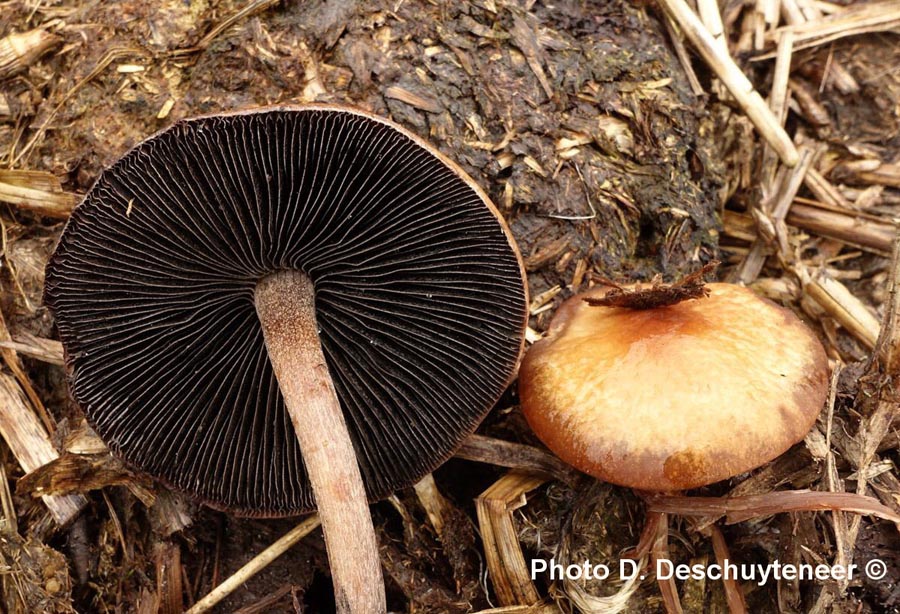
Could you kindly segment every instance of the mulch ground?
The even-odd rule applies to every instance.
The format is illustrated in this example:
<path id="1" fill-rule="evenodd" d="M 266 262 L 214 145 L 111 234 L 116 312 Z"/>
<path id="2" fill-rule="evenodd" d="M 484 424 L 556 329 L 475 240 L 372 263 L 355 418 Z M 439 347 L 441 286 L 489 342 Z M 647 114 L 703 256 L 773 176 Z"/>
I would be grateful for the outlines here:
<path id="1" fill-rule="evenodd" d="M 188 607 L 297 523 L 291 520 L 244 520 L 199 507 L 118 464 L 89 430 L 68 396 L 52 319 L 42 304 L 43 270 L 68 215 L 102 169 L 146 137 L 184 117 L 280 103 L 346 102 L 391 118 L 435 144 L 482 184 L 509 223 L 523 253 L 533 302 L 529 336 L 536 339 L 562 300 L 602 279 L 676 281 L 714 259 L 722 260 L 718 275 L 792 308 L 820 334 L 835 372 L 829 406 L 807 439 L 757 471 L 686 494 L 692 497 L 765 496 L 768 508 L 741 521 L 682 500 L 661 502 L 556 467 L 524 423 L 513 386 L 478 430 L 488 437 L 436 471 L 429 488 L 409 489 L 373 506 L 392 611 L 465 613 L 505 606 L 504 612 L 560 611 L 701 612 L 742 611 L 734 596 L 741 592 L 750 612 L 888 612 L 900 609 L 900 540 L 894 523 L 866 513 L 794 511 L 787 490 L 853 493 L 900 514 L 895 365 L 898 261 L 892 257 L 900 200 L 900 11 L 895 3 L 729 1 L 719 7 L 728 51 L 764 98 L 800 154 L 794 167 L 782 163 L 711 68 L 655 2 L 470 2 L 233 2 L 226 0 L 96 2 L 7 0 L 0 2 L 0 191 L 2 354 L 0 424 L 28 413 L 61 457 L 39 468 L 20 461 L 14 445 L 2 445 L 0 577 L 5 612 L 176 612 Z M 734 560 L 830 563 L 884 559 L 888 576 L 876 582 L 860 576 L 851 582 L 791 581 L 734 585 L 690 580 L 669 585 L 649 579 L 624 589 L 616 582 L 570 583 L 497 574 L 517 556 L 610 562 L 646 538 L 645 520 L 664 507 L 668 554 L 677 563 L 711 562 L 726 548 Z M 322 535 L 315 531 L 217 606 L 219 612 L 326 612 L 334 608 Z M 42 495 L 62 497 L 83 511 L 59 529 Z M 514 536 L 507 549 L 485 550 L 485 523 Z M 486 502 L 507 501 L 509 514 Z M 507 449 L 496 439 L 532 447 Z M 438 523 L 429 504 L 440 500 Z"/>

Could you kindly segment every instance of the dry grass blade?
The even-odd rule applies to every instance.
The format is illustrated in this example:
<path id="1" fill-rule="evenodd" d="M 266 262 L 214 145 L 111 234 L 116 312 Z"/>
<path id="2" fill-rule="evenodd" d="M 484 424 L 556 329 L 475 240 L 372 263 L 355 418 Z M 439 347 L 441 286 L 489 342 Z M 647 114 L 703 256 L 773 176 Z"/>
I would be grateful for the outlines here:
<path id="1" fill-rule="evenodd" d="M 568 484 L 574 484 L 580 474 L 555 456 L 543 450 L 530 446 L 479 435 L 471 435 L 454 454 L 457 458 L 494 465 L 536 474 L 549 479 L 556 479 L 561 480 Z"/>
<path id="2" fill-rule="evenodd" d="M 306 518 L 293 529 L 271 545 L 193 605 L 185 614 L 201 614 L 208 611 L 294 545 L 319 526 L 320 522 L 317 515 L 313 515 Z"/>
<path id="3" fill-rule="evenodd" d="M 839 380 L 843 365 L 839 364 L 833 369 L 830 383 L 825 424 L 825 461 L 826 483 L 830 492 L 844 492 L 844 486 L 837 469 L 832 442 L 835 403 L 837 395 Z M 839 511 L 833 511 L 833 518 L 836 552 L 834 564 L 843 568 L 850 564 L 853 558 L 852 539 L 848 532 L 848 525 L 846 515 Z M 845 590 L 849 584 L 850 578 L 838 580 L 841 592 Z"/>
<path id="4" fill-rule="evenodd" d="M 0 372 L 0 432 L 15 457 L 26 472 L 34 471 L 56 459 L 59 455 L 36 416 L 26 404 L 16 380 Z M 58 525 L 65 526 L 77 516 L 88 502 L 82 495 L 67 495 L 65 496 L 43 496 L 44 501 Z"/>
<path id="5" fill-rule="evenodd" d="M 700 19 L 711 35 L 718 43 L 724 53 L 728 53 L 728 49 L 727 38 L 724 33 L 724 28 L 717 0 L 697 0 L 697 7 Z"/>
<path id="6" fill-rule="evenodd" d="M 268 612 L 283 598 L 294 590 L 293 584 L 285 584 L 251 605 L 236 610 L 233 614 L 258 614 Z"/>
<path id="7" fill-rule="evenodd" d="M 763 494 L 737 497 L 696 497 L 672 495 L 652 494 L 644 496 L 650 511 L 692 516 L 726 517 L 726 523 L 732 524 L 785 512 L 814 511 L 842 511 L 877 517 L 900 525 L 900 515 L 871 497 L 852 493 L 795 490 L 793 491 L 775 491 Z"/>
<path id="8" fill-rule="evenodd" d="M 13 502 L 4 464 L 0 462 L 0 505 L 0 512 L 2 516 L 0 520 L 0 534 L 5 544 L 18 539 L 18 531 L 16 511 Z M 0 603 L 3 607 L 3 611 L 15 614 L 20 611 L 19 604 L 16 598 L 16 587 L 13 575 L 8 573 L 1 573 L 0 578 Z"/>
<path id="9" fill-rule="evenodd" d="M 784 126 L 787 113 L 787 105 L 789 97 L 788 88 L 793 50 L 793 36 L 791 32 L 785 32 L 779 39 L 775 67 L 770 95 L 769 105 L 778 120 L 780 125 Z"/>
<path id="10" fill-rule="evenodd" d="M 513 511 L 526 504 L 525 494 L 543 484 L 547 480 L 529 473 L 511 471 L 497 481 L 476 499 L 476 508 L 488 569 L 497 598 L 502 606 L 531 605 L 540 602 L 540 597 L 531 579 L 524 557 L 513 520 Z"/>
<path id="11" fill-rule="evenodd" d="M 554 604 L 550 603 L 538 603 L 538 604 L 527 606 L 509 606 L 487 609 L 476 612 L 473 614 L 561 614 L 560 608 Z"/>
<path id="12" fill-rule="evenodd" d="M 180 57 L 190 55 L 205 50 L 217 37 L 243 19 L 276 5 L 279 0 L 255 0 L 233 13 L 217 24 L 195 45 L 191 47 L 174 50 L 168 54 L 171 57 Z"/>
<path id="13" fill-rule="evenodd" d="M 844 197 L 842 193 L 815 168 L 810 168 L 807 173 L 804 179 L 804 183 L 818 200 L 835 208 L 844 210 L 853 209 L 853 205 Z"/>
<path id="14" fill-rule="evenodd" d="M 442 539 L 444 527 L 444 510 L 447 504 L 445 499 L 438 489 L 432 474 L 429 473 L 414 485 L 415 492 L 439 538 Z"/>
<path id="15" fill-rule="evenodd" d="M 843 163 L 833 170 L 832 175 L 844 182 L 856 185 L 879 185 L 900 188 L 900 163 L 883 163 L 876 160 L 867 159 Z"/>
<path id="16" fill-rule="evenodd" d="M 869 482 L 867 471 L 877 460 L 877 450 L 893 427 L 900 402 L 900 396 L 897 392 L 897 378 L 900 373 L 900 238 L 895 242 L 891 266 L 890 293 L 883 320 L 875 346 L 875 350 L 864 374 L 860 379 L 856 402 L 858 408 L 862 415 L 859 428 L 850 446 L 845 450 L 845 454 L 856 471 L 857 493 L 861 495 L 866 492 Z M 860 526 L 860 519 L 855 518 L 850 526 L 845 548 L 852 553 Z M 895 509 L 899 508 L 893 488 L 886 493 L 878 492 Z"/>
<path id="17" fill-rule="evenodd" d="M 650 557 L 654 568 L 658 566 L 658 561 L 665 560 L 671 560 L 671 555 L 668 546 L 668 514 L 653 510 L 648 510 L 648 515 L 658 515 L 660 520 L 656 523 L 657 531 L 650 552 Z M 656 576 L 667 614 L 682 614 L 683 610 L 678 593 L 677 586 L 671 574 L 666 578 Z"/>
<path id="18" fill-rule="evenodd" d="M 833 15 L 817 20 L 789 26 L 774 31 L 773 36 L 777 36 L 781 32 L 789 29 L 794 32 L 796 39 L 795 47 L 800 50 L 821 45 L 842 38 L 867 33 L 889 31 L 900 28 L 900 7 L 896 1 L 889 0 L 882 2 L 873 2 L 849 7 Z"/>
<path id="19" fill-rule="evenodd" d="M 793 52 L 793 34 L 789 32 L 781 36 L 778 42 L 777 55 L 768 102 L 769 107 L 781 127 L 784 127 L 787 114 L 788 103 L 791 99 L 790 91 L 788 86 Z M 769 146 L 765 146 L 759 176 L 764 189 L 768 189 L 773 183 L 778 162 L 777 153 Z"/>
<path id="20" fill-rule="evenodd" d="M 819 272 L 813 276 L 803 264 L 797 264 L 794 269 L 802 284 L 804 293 L 868 348 L 873 348 L 878 337 L 880 326 L 878 321 L 869 308 L 855 296 L 839 281 L 832 278 L 824 272 Z"/>
<path id="21" fill-rule="evenodd" d="M 724 585 L 726 598 L 731 614 L 747 614 L 748 610 L 742 589 L 735 578 L 725 575 L 722 580 Z M 710 525 L 711 539 L 715 556 L 718 564 L 724 569 L 728 562 L 732 559 L 724 536 L 719 528 L 714 525 Z"/>
<path id="22" fill-rule="evenodd" d="M 15 535 L 18 531 L 16 511 L 14 505 L 4 464 L 0 462 L 0 515 L 0 535 L 8 537 Z"/>
<path id="23" fill-rule="evenodd" d="M 63 350 L 62 345 L 59 341 L 37 337 L 27 332 L 23 331 L 16 337 L 11 340 L 0 340 L 0 348 L 12 350 L 20 354 L 48 363 L 62 366 L 64 362 Z"/>
<path id="24" fill-rule="evenodd" d="M 869 364 L 867 376 L 894 377 L 900 374 L 900 233 L 895 239 L 892 259 L 889 292 L 890 296 L 873 357 Z"/>
<path id="25" fill-rule="evenodd" d="M 15 350 L 0 347 L 0 355 L 7 366 L 13 374 L 50 435 L 55 434 L 56 428 L 55 421 L 46 409 L 24 370 Z M 0 341 L 9 342 L 11 338 L 1 311 L 0 314 Z"/>
<path id="26" fill-rule="evenodd" d="M 776 251 L 783 260 L 789 261 L 790 257 L 784 225 L 784 221 L 801 186 L 806 173 L 811 166 L 815 154 L 809 147 L 803 147 L 800 156 L 800 162 L 789 172 L 784 174 L 777 190 L 772 193 L 758 213 L 757 221 L 760 225 L 760 232 L 767 235 L 766 239 L 774 243 Z M 739 281 L 745 284 L 751 283 L 759 276 L 766 259 L 766 242 L 761 238 L 756 240 L 736 273 Z"/>
<path id="27" fill-rule="evenodd" d="M 850 211 L 838 211 L 813 204 L 802 204 L 798 198 L 794 203 L 787 215 L 786 222 L 791 225 L 820 235 L 838 240 L 846 244 L 882 255 L 889 255 L 898 226 L 892 221 L 883 220 Z"/>
<path id="28" fill-rule="evenodd" d="M 684 44 L 683 38 L 675 26 L 670 17 L 666 16 L 664 22 L 671 40 L 677 57 L 688 79 L 690 85 L 695 96 L 704 96 L 705 92 L 698 78 L 691 62 L 691 59 Z"/>
<path id="29" fill-rule="evenodd" d="M 45 216 L 61 219 L 67 218 L 79 200 L 78 195 L 63 191 L 58 179 L 52 174 L 39 171 L 7 170 L 0 170 L 0 200 Z"/>
<path id="30" fill-rule="evenodd" d="M 723 51 L 721 46 L 706 29 L 698 17 L 683 0 L 660 0 L 660 3 L 684 32 L 710 67 L 724 84 L 762 136 L 776 152 L 784 164 L 790 167 L 796 165 L 799 160 L 799 155 L 793 143 L 759 94 L 731 57 Z"/>
<path id="31" fill-rule="evenodd" d="M 156 550 L 157 591 L 158 605 L 157 610 L 158 614 L 180 614 L 184 611 L 182 597 L 183 590 L 182 581 L 181 550 L 178 545 L 169 541 L 157 543 Z"/>

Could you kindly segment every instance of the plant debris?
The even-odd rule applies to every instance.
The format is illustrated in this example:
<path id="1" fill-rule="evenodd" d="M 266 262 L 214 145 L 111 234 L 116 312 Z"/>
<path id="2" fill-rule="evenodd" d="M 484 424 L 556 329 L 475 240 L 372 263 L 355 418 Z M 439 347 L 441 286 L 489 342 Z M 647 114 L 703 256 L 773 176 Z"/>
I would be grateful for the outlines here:
<path id="1" fill-rule="evenodd" d="M 688 300 L 704 298 L 709 296 L 709 291 L 705 285 L 705 277 L 715 272 L 720 263 L 716 261 L 710 261 L 698 270 L 671 284 L 664 284 L 660 276 L 654 276 L 647 288 L 638 283 L 633 287 L 626 287 L 611 281 L 603 279 L 598 280 L 600 284 L 611 287 L 603 297 L 587 297 L 582 300 L 593 306 L 616 307 L 637 310 L 645 310 L 673 305 Z"/>

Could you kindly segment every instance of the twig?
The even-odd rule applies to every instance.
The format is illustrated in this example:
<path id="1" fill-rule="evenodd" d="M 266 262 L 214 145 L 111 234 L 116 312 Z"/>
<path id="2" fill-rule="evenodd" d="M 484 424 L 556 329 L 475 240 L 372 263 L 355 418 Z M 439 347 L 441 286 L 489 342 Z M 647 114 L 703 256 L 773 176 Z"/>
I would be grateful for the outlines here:
<path id="1" fill-rule="evenodd" d="M 671 17 L 666 15 L 664 21 L 668 33 L 679 62 L 684 70 L 694 95 L 699 97 L 706 94 L 696 74 L 684 44 L 682 35 L 673 22 Z"/>
<path id="2" fill-rule="evenodd" d="M 849 7 L 833 15 L 816 20 L 777 29 L 771 35 L 776 36 L 790 28 L 796 35 L 795 49 L 805 49 L 821 45 L 842 38 L 866 33 L 895 30 L 900 24 L 900 7 L 895 0 L 889 0 L 882 2 L 873 2 Z M 773 54 L 766 54 L 757 59 L 770 58 Z"/>
<path id="3" fill-rule="evenodd" d="M 779 182 L 779 188 L 762 205 L 757 222 L 764 222 L 766 226 L 759 225 L 761 233 L 768 228 L 767 239 L 775 244 L 776 250 L 783 263 L 791 260 L 788 248 L 784 220 L 810 166 L 815 153 L 807 147 L 803 147 L 799 163 Z M 753 244 L 750 251 L 735 273 L 740 283 L 749 284 L 759 276 L 766 259 L 767 242 L 760 237 Z"/>
<path id="4" fill-rule="evenodd" d="M 578 472 L 561 461 L 555 456 L 543 450 L 530 446 L 479 435 L 471 435 L 457 451 L 455 457 L 533 473 L 549 479 L 558 479 L 572 485 L 577 480 Z"/>
<path id="5" fill-rule="evenodd" d="M 897 225 L 887 220 L 874 219 L 875 216 L 853 215 L 851 211 L 841 212 L 825 208 L 812 201 L 796 199 L 785 220 L 789 224 L 822 236 L 838 240 L 846 244 L 885 256 L 890 254 L 894 237 L 897 232 Z"/>
<path id="6" fill-rule="evenodd" d="M 797 263 L 793 268 L 801 282 L 805 294 L 821 307 L 842 326 L 868 348 L 873 348 L 877 339 L 880 326 L 878 321 L 868 308 L 839 281 L 832 278 L 822 270 L 814 275 L 801 263 Z"/>
<path id="7" fill-rule="evenodd" d="M 900 525 L 900 515 L 871 497 L 852 493 L 836 493 L 805 490 L 775 491 L 766 494 L 735 497 L 698 497 L 657 494 L 645 494 L 648 510 L 688 516 L 710 516 L 717 517 L 726 516 L 726 524 L 733 524 L 756 518 L 760 518 L 786 512 L 811 511 L 831 511 L 838 510 L 877 517 Z"/>
<path id="8" fill-rule="evenodd" d="M 721 47 L 703 25 L 697 16 L 689 7 L 684 0 L 659 0 L 663 6 L 698 50 L 703 58 L 721 80 L 762 136 L 772 147 L 786 166 L 793 167 L 799 160 L 799 154 L 790 138 L 777 121 L 762 98 L 730 56 L 722 51 Z"/>
<path id="9" fill-rule="evenodd" d="M 319 526 L 320 522 L 317 515 L 312 515 L 305 519 L 293 529 L 260 553 L 191 607 L 185 614 L 199 614 L 206 612 L 229 595 L 243 584 Z"/>
<path id="10" fill-rule="evenodd" d="M 825 441 L 826 453 L 825 458 L 826 484 L 830 492 L 845 492 L 836 467 L 835 456 L 832 446 L 832 438 L 834 409 L 842 366 L 839 362 L 832 372 L 828 397 L 825 430 Z M 842 511 L 836 510 L 832 512 L 835 536 L 835 566 L 845 568 L 853 560 L 853 548 L 848 542 L 848 528 L 846 516 Z M 850 578 L 842 578 L 839 582 L 841 592 L 845 591 L 849 583 Z"/>
<path id="11" fill-rule="evenodd" d="M 722 582 L 724 583 L 726 599 L 731 614 L 748 614 L 747 606 L 742 590 L 736 579 L 727 574 L 723 574 Z M 723 534 L 719 528 L 714 524 L 709 527 L 711 534 L 711 539 L 715 556 L 719 565 L 724 569 L 727 563 L 731 559 L 728 547 Z"/>
<path id="12" fill-rule="evenodd" d="M 787 115 L 786 111 L 789 98 L 788 93 L 788 86 L 791 67 L 793 44 L 793 36 L 792 32 L 787 32 L 778 40 L 778 50 L 768 104 L 779 125 L 783 127 Z M 763 156 L 762 168 L 760 173 L 762 184 L 771 185 L 774 177 L 777 158 L 777 154 L 770 146 L 766 146 Z"/>
<path id="13" fill-rule="evenodd" d="M 668 514 L 648 510 L 648 515 L 658 515 L 657 532 L 650 552 L 650 556 L 653 567 L 657 568 L 659 560 L 671 560 L 671 555 L 668 548 Z M 683 614 L 683 610 L 673 576 L 669 575 L 666 579 L 656 576 L 667 614 Z"/>
<path id="14" fill-rule="evenodd" d="M 167 54 L 168 57 L 177 58 L 193 54 L 205 50 L 218 36 L 241 20 L 254 14 L 265 10 L 277 4 L 280 0 L 254 0 L 226 18 L 217 24 L 194 46 L 173 50 Z"/>

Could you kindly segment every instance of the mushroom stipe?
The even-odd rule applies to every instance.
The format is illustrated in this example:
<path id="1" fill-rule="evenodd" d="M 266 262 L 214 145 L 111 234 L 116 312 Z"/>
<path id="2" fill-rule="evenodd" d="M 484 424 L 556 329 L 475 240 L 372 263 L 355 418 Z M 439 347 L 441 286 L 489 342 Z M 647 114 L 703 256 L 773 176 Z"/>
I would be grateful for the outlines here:
<path id="1" fill-rule="evenodd" d="M 46 273 L 45 303 L 54 311 L 65 353 L 70 392 L 98 433 L 124 462 L 212 506 L 246 516 L 291 516 L 319 507 L 340 611 L 382 612 L 385 608 L 377 546 L 366 503 L 413 483 L 444 461 L 475 428 L 509 384 L 523 348 L 528 300 L 521 257 L 505 224 L 483 191 L 461 170 L 419 138 L 388 121 L 354 109 L 324 104 L 270 109 L 182 121 L 142 143 L 104 172 L 69 219 Z"/>

